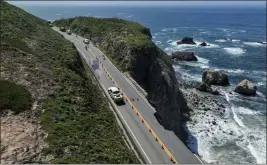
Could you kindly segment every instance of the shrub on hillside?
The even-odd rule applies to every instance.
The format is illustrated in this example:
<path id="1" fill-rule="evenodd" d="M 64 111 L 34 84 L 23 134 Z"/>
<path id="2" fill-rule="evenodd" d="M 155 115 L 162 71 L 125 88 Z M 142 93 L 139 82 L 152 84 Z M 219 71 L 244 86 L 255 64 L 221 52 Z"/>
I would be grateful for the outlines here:
<path id="1" fill-rule="evenodd" d="M 18 113 L 30 108 L 31 106 L 31 95 L 30 93 L 24 86 L 16 84 L 12 82 L 5 80 L 0 80 L 0 110 L 2 111 L 5 109 L 10 109 L 14 111 L 16 113 Z"/>

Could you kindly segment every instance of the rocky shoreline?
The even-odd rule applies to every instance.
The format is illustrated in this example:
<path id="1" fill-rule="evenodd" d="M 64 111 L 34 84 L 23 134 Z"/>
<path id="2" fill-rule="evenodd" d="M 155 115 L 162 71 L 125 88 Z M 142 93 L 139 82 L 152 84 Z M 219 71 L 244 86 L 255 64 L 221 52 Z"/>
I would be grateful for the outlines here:
<path id="1" fill-rule="evenodd" d="M 187 104 L 190 110 L 191 110 L 188 114 L 184 114 L 184 120 L 185 118 L 183 125 L 184 136 L 183 141 L 188 148 L 195 154 L 199 154 L 197 148 L 198 142 L 188 129 L 187 124 L 189 121 L 191 125 L 196 125 L 199 121 L 196 120 L 195 116 L 200 116 L 201 118 L 205 118 L 209 119 L 205 121 L 206 127 L 199 131 L 198 133 L 204 133 L 207 137 L 212 136 L 214 135 L 213 131 L 215 130 L 215 127 L 219 127 L 219 129 L 222 133 L 226 134 L 233 135 L 232 131 L 227 132 L 217 123 L 216 118 L 219 117 L 223 119 L 226 114 L 226 110 L 229 106 L 228 102 L 226 100 L 223 95 L 215 95 L 197 90 L 194 86 L 186 84 L 182 84 L 180 88 L 187 102 Z M 224 123 L 228 122 L 225 118 Z"/>

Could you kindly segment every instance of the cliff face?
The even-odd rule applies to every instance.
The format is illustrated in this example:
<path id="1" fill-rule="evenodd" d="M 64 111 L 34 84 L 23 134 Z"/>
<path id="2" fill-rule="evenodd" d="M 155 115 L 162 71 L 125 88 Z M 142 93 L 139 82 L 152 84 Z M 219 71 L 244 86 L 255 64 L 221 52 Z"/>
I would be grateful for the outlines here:
<path id="1" fill-rule="evenodd" d="M 163 117 L 164 123 L 168 125 L 180 136 L 180 129 L 182 118 L 181 116 L 183 112 L 187 112 L 187 104 L 182 94 L 177 85 L 177 81 L 174 70 L 172 67 L 171 61 L 167 54 L 157 47 L 152 41 L 150 31 L 148 28 L 144 27 L 137 23 L 127 21 L 119 19 L 100 19 L 88 17 L 80 17 L 76 18 L 59 20 L 54 23 L 58 26 L 65 26 L 75 32 L 92 40 L 94 44 L 100 48 L 121 70 L 129 72 L 134 79 L 146 90 L 148 94 L 147 98 L 153 105 L 159 114 Z"/>

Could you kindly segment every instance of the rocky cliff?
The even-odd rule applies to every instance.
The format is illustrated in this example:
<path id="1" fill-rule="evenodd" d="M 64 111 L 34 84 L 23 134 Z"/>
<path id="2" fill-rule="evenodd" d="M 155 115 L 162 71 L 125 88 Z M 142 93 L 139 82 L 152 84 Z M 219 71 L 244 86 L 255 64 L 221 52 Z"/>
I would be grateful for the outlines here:
<path id="1" fill-rule="evenodd" d="M 92 40 L 93 43 L 104 52 L 121 71 L 130 73 L 130 74 L 148 93 L 147 98 L 151 104 L 155 107 L 157 111 L 163 119 L 165 124 L 167 125 L 180 136 L 181 134 L 180 130 L 182 118 L 182 113 L 187 112 L 187 104 L 182 94 L 177 85 L 177 81 L 174 70 L 171 63 L 171 60 L 168 55 L 156 46 L 151 39 L 152 37 L 149 29 L 137 23 L 114 18 L 107 18 L 103 19 L 88 17 L 76 17 L 78 18 L 64 19 L 55 21 L 55 25 L 60 26 L 64 26 L 71 29 L 72 31 Z"/>

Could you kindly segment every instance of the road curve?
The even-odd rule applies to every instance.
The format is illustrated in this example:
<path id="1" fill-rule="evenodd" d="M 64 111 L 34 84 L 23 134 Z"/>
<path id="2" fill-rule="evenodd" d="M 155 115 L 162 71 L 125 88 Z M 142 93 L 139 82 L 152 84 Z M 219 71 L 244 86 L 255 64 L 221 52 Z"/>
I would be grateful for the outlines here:
<path id="1" fill-rule="evenodd" d="M 194 155 L 172 131 L 166 130 L 160 125 L 154 115 L 155 109 L 148 104 L 147 100 L 140 95 L 136 91 L 115 66 L 107 58 L 103 59 L 104 55 L 100 50 L 90 43 L 87 51 L 82 37 L 73 34 L 71 35 L 61 32 L 54 26 L 53 29 L 63 35 L 67 39 L 73 42 L 80 54 L 93 69 L 93 71 L 98 77 L 100 82 L 106 89 L 111 86 L 117 86 L 121 89 L 128 100 L 125 105 L 117 106 L 118 112 L 132 139 L 147 164 L 168 164 L 172 163 L 187 164 L 204 164 L 198 157 Z M 157 138 L 155 141 L 155 134 Z M 138 116 L 136 112 L 140 114 Z"/>

